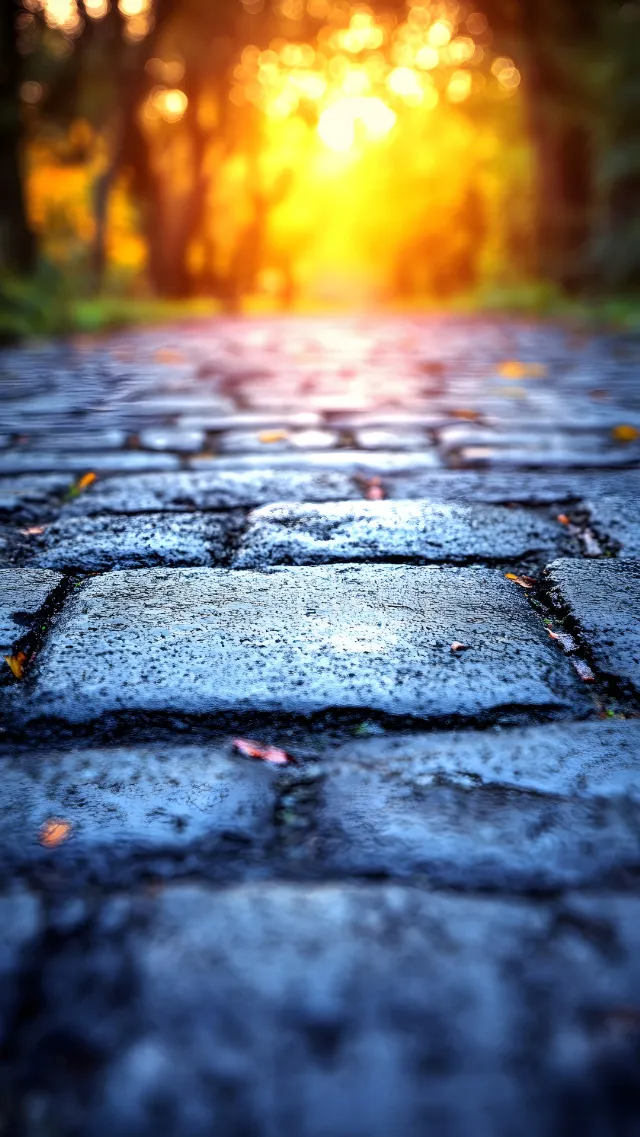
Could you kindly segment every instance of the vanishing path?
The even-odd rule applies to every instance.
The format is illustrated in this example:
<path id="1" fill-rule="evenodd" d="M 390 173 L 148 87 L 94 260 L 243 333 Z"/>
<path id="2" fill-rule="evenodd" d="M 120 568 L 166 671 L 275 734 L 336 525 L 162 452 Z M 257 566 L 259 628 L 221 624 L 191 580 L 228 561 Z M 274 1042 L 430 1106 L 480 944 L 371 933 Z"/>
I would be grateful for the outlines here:
<path id="1" fill-rule="evenodd" d="M 401 319 L 225 321 L 4 351 L 0 356 L 0 638 L 7 661 L 0 682 L 0 1039 L 0 1130 L 9 1137 L 630 1137 L 640 1132 L 640 339 L 629 336 L 587 337 L 541 324 Z"/>

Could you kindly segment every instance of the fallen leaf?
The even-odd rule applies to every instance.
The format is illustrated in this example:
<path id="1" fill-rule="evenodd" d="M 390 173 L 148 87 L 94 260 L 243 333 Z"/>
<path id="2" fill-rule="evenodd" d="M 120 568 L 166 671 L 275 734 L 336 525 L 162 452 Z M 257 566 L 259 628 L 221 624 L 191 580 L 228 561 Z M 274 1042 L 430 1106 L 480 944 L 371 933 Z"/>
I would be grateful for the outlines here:
<path id="1" fill-rule="evenodd" d="M 273 430 L 269 430 L 261 431 L 258 436 L 260 442 L 269 444 L 287 440 L 289 436 L 288 431 L 283 429 L 277 429 Z"/>
<path id="2" fill-rule="evenodd" d="M 529 576 L 522 575 L 522 576 L 511 573 L 505 574 L 506 579 L 510 580 L 518 584 L 525 589 L 532 589 L 536 584 L 536 580 Z"/>
<path id="3" fill-rule="evenodd" d="M 45 530 L 45 526 L 32 526 L 25 529 L 21 529 L 19 532 L 23 535 L 28 536 L 37 535 L 41 535 Z"/>
<path id="4" fill-rule="evenodd" d="M 24 665 L 27 661 L 27 657 L 26 653 L 22 651 L 18 651 L 15 655 L 6 655 L 4 658 L 15 678 L 21 681 L 24 677 Z"/>
<path id="5" fill-rule="evenodd" d="M 465 421 L 476 421 L 480 419 L 481 415 L 477 410 L 466 408 L 462 408 L 458 409 L 455 409 L 450 412 L 452 417 Z"/>
<path id="6" fill-rule="evenodd" d="M 595 682 L 595 675 L 587 663 L 578 658 L 573 658 L 572 662 L 580 678 L 585 682 Z"/>
<path id="7" fill-rule="evenodd" d="M 374 476 L 366 480 L 365 485 L 365 499 L 372 501 L 376 501 L 385 499 L 386 495 L 384 488 L 382 484 L 381 478 L 377 476 Z"/>
<path id="8" fill-rule="evenodd" d="M 452 653 L 456 653 L 462 651 L 469 650 L 469 645 L 467 645 L 458 641 L 453 641 L 450 649 Z"/>
<path id="9" fill-rule="evenodd" d="M 557 640 L 565 652 L 570 653 L 576 650 L 578 645 L 574 639 L 569 633 L 559 632 L 554 632 L 551 628 L 547 628 L 548 633 L 552 639 Z"/>
<path id="10" fill-rule="evenodd" d="M 614 440 L 621 443 L 628 443 L 640 439 L 640 430 L 634 426 L 626 424 L 622 424 L 613 427 L 611 433 Z"/>
<path id="11" fill-rule="evenodd" d="M 507 361 L 499 366 L 498 373 L 501 377 L 514 380 L 518 380 L 528 378 L 545 378 L 548 370 L 545 364 L 537 363 L 526 363 L 518 361 Z"/>
<path id="12" fill-rule="evenodd" d="M 88 472 L 82 476 L 76 484 L 76 489 L 80 492 L 87 488 L 96 481 L 96 474 L 92 472 Z"/>
<path id="13" fill-rule="evenodd" d="M 45 822 L 42 826 L 40 830 L 38 839 L 41 845 L 47 848 L 55 848 L 67 840 L 71 832 L 71 825 L 68 821 L 52 818 Z"/>
<path id="14" fill-rule="evenodd" d="M 284 765 L 293 761 L 292 757 L 285 751 L 276 747 L 262 744 L 252 740 L 240 738 L 233 738 L 233 746 L 241 753 L 248 757 L 259 759 L 275 765 Z"/>
<path id="15" fill-rule="evenodd" d="M 562 513 L 557 516 L 557 521 L 564 525 L 571 525 L 571 520 L 566 514 Z"/>

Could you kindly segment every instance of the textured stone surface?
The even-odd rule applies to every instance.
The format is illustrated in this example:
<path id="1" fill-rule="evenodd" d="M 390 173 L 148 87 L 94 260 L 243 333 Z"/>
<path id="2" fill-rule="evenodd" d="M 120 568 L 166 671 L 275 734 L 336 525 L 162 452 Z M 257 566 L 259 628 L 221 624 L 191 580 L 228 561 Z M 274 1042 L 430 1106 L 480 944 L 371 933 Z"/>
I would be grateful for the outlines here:
<path id="1" fill-rule="evenodd" d="M 339 439 L 335 432 L 317 429 L 297 430 L 268 428 L 260 431 L 227 431 L 218 438 L 216 445 L 221 453 L 268 453 L 272 451 L 309 450 L 323 450 L 335 447 Z"/>
<path id="2" fill-rule="evenodd" d="M 80 474 L 90 471 L 109 472 L 125 471 L 164 470 L 176 469 L 179 464 L 178 458 L 170 454 L 151 453 L 138 450 L 121 450 L 123 451 L 49 453 L 39 450 L 21 451 L 5 451 L 0 453 L 0 475 L 23 474 L 53 471 L 67 471 Z"/>
<path id="3" fill-rule="evenodd" d="M 204 431 L 195 429 L 176 428 L 166 427 L 149 427 L 140 432 L 139 439 L 140 444 L 143 448 L 158 451 L 175 451 L 181 453 L 196 453 L 204 449 L 205 439 Z"/>
<path id="4" fill-rule="evenodd" d="M 425 562 L 455 562 L 474 560 L 504 560 L 550 552 L 565 540 L 560 523 L 524 511 L 479 505 L 434 504 L 427 502 L 364 501 L 357 503 L 337 503 L 312 507 L 305 505 L 273 505 L 257 510 L 252 514 L 234 562 L 238 568 L 259 568 L 266 565 L 289 564 L 321 564 L 336 561 L 366 561 L 404 558 Z"/>
<path id="5" fill-rule="evenodd" d="M 38 517 L 44 512 L 48 512 L 53 503 L 57 504 L 72 485 L 73 479 L 68 475 L 50 474 L 52 475 L 27 475 L 10 478 L 0 478 L 0 515 L 10 517 L 25 517 L 29 519 Z"/>
<path id="6" fill-rule="evenodd" d="M 395 473 L 385 478 L 385 487 L 388 497 L 396 499 L 430 499 L 434 501 L 505 503 L 511 502 L 537 506 L 588 499 L 594 501 L 623 487 L 632 497 L 640 493 L 640 471 L 593 471 L 586 473 L 569 471 L 552 473 L 533 471 L 520 471 L 516 477 L 510 472 L 488 470 L 483 472 L 455 471 L 431 471 L 412 473 Z"/>
<path id="7" fill-rule="evenodd" d="M 68 518 L 48 528 L 45 534 L 45 548 L 35 559 L 43 567 L 69 571 L 91 572 L 168 565 L 182 565 L 191 566 L 225 564 L 230 554 L 230 543 L 239 526 L 239 521 L 231 514 L 200 514 L 194 513 L 174 514 L 151 513 L 137 516 L 116 516 L 112 515 Z"/>
<path id="8" fill-rule="evenodd" d="M 10 877 L 16 868 L 41 862 L 58 865 L 80 863 L 105 876 L 127 859 L 192 852 L 194 859 L 215 856 L 217 865 L 240 863 L 251 853 L 264 852 L 273 840 L 276 770 L 268 764 L 231 754 L 231 747 L 160 744 L 97 749 L 86 746 L 70 751 L 11 752 L 0 754 L 3 793 L 0 803 L 0 874 Z M 44 848 L 39 841 L 43 824 L 55 817 L 71 824 L 69 839 L 55 849 Z"/>
<path id="9" fill-rule="evenodd" d="M 311 501 L 342 500 L 361 496 L 361 488 L 343 473 L 330 471 L 314 472 L 281 471 L 265 469 L 253 471 L 230 471 L 226 470 L 197 473 L 149 474 L 132 479 L 112 478 L 96 483 L 91 489 L 67 507 L 66 512 L 73 514 L 98 514 L 115 513 L 128 514 L 163 511 L 195 511 L 250 507 L 274 501 Z"/>
<path id="10" fill-rule="evenodd" d="M 92 578 L 76 590 L 39 657 L 29 713 L 32 717 L 47 713 L 78 721 L 111 711 L 138 711 L 204 713 L 229 710 L 255 710 L 307 714 L 333 708 L 371 708 L 386 713 L 423 716 L 469 715 L 511 706 L 556 708 L 582 706 L 579 688 L 566 659 L 555 649 L 521 591 L 497 570 L 348 566 L 344 567 L 274 569 L 266 574 L 209 569 L 150 569 Z M 449 649 L 455 639 L 471 648 L 457 656 Z"/>
<path id="11" fill-rule="evenodd" d="M 548 575 L 556 603 L 566 607 L 575 622 L 597 668 L 606 675 L 616 679 L 640 692 L 640 561 L 625 560 L 575 561 L 561 559 L 549 566 Z"/>
<path id="12" fill-rule="evenodd" d="M 391 886 L 260 884 L 215 891 L 196 885 L 168 888 L 136 904 L 121 897 L 105 905 L 78 940 L 67 940 L 41 969 L 39 1013 L 23 1047 L 22 1068 L 28 1070 L 38 1109 L 34 1120 L 29 1097 L 17 1106 L 16 1129 L 25 1137 L 47 1132 L 148 1137 L 157 1134 L 159 1116 L 165 1137 L 210 1137 L 211 1133 L 319 1137 L 369 1137 L 490 1134 L 494 1137 L 534 1137 L 546 1133 L 602 1137 L 635 1132 L 640 1104 L 637 1085 L 637 995 L 640 978 L 640 900 L 631 896 L 571 896 L 546 903 L 434 895 Z M 78 1079 L 72 1055 L 92 1055 Z"/>
<path id="13" fill-rule="evenodd" d="M 55 573 L 39 569 L 21 568 L 1 568 L 0 573 L 0 652 L 7 651 L 28 632 L 33 623 L 35 617 L 56 587 L 61 583 L 62 577 Z"/>
<path id="14" fill-rule="evenodd" d="M 321 863 L 346 872 L 422 873 L 440 885 L 502 889 L 558 887 L 596 882 L 614 873 L 624 879 L 640 870 L 640 722 L 574 724 L 571 729 L 550 725 L 496 734 L 469 733 L 411 736 L 349 744 L 328 756 L 327 774 L 323 782 L 316 854 Z"/>
<path id="15" fill-rule="evenodd" d="M 275 452 L 273 446 L 263 453 L 239 455 L 226 455 L 222 458 L 193 457 L 186 460 L 190 468 L 196 470 L 209 470 L 215 467 L 222 469 L 263 471 L 269 468 L 294 470 L 298 469 L 311 471 L 315 469 L 334 470 L 353 475 L 361 471 L 377 473 L 431 469 L 440 467 L 440 460 L 435 450 L 423 450 L 419 452 L 398 452 L 384 451 L 368 453 L 358 450 Z"/>
<path id="16" fill-rule="evenodd" d="M 0 1044 L 4 1043 L 9 1032 L 12 1015 L 16 1011 L 20 996 L 19 980 L 21 972 L 28 962 L 28 952 L 38 935 L 41 926 L 40 905 L 37 899 L 28 891 L 10 884 L 7 891 L 0 894 L 0 924 L 2 931 L 0 938 Z M 0 1086 L 5 1079 L 0 1074 Z"/>
<path id="17" fill-rule="evenodd" d="M 637 491 L 606 494 L 590 498 L 587 504 L 592 523 L 599 535 L 613 541 L 619 547 L 621 556 L 636 558 L 640 558 L 640 513 L 638 507 L 639 495 Z"/>

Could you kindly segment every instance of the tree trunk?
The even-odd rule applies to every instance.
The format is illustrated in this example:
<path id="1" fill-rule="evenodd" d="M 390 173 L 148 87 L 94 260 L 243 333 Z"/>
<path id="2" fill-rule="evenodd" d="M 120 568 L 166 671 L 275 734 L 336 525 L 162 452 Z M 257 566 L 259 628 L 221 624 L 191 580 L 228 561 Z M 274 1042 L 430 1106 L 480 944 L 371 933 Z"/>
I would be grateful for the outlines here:
<path id="1" fill-rule="evenodd" d="M 21 61 L 17 48 L 15 24 L 17 9 L 12 0 L 4 0 L 0 5 L 0 270 L 26 274 L 34 268 L 36 249 L 35 238 L 28 221 L 25 203 L 22 168 L 23 132 L 19 95 L 21 72 Z"/>

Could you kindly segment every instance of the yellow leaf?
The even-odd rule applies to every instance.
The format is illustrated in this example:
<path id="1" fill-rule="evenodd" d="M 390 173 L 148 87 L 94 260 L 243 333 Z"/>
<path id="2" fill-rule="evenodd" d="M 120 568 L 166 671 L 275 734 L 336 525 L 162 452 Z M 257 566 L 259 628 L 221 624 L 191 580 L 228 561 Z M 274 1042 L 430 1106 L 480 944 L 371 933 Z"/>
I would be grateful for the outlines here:
<path id="1" fill-rule="evenodd" d="M 80 478 L 76 485 L 77 490 L 80 492 L 87 488 L 96 481 L 96 474 L 92 472 L 88 472 Z"/>
<path id="2" fill-rule="evenodd" d="M 640 439 L 640 430 L 632 425 L 622 424 L 614 427 L 611 433 L 615 441 L 623 443 L 633 442 Z"/>
<path id="3" fill-rule="evenodd" d="M 55 848 L 67 840 L 71 832 L 71 825 L 68 821 L 52 818 L 45 822 L 40 830 L 38 840 L 45 848 Z"/>
<path id="4" fill-rule="evenodd" d="M 287 431 L 282 429 L 278 429 L 274 430 L 266 430 L 259 433 L 259 441 L 263 443 L 273 443 L 287 440 L 289 436 Z"/>
<path id="5" fill-rule="evenodd" d="M 15 678 L 21 681 L 24 677 L 24 665 L 27 659 L 26 653 L 20 651 L 13 655 L 6 655 L 4 658 Z"/>

